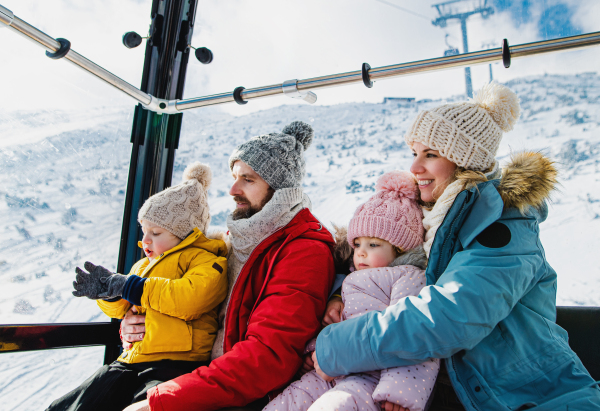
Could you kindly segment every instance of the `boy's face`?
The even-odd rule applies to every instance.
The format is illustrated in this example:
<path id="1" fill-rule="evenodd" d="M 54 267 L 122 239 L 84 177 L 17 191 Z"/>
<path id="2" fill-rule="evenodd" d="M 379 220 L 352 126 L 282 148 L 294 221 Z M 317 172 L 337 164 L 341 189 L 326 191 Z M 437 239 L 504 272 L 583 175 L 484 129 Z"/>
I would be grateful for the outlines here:
<path id="1" fill-rule="evenodd" d="M 181 241 L 180 239 L 167 230 L 152 223 L 142 219 L 140 222 L 144 235 L 142 241 L 143 247 L 145 254 L 149 259 L 151 261 L 166 251 L 178 245 Z"/>
<path id="2" fill-rule="evenodd" d="M 359 237 L 354 240 L 354 253 L 353 260 L 356 271 L 357 270 L 372 268 L 387 267 L 393 262 L 396 257 L 396 252 L 392 244 L 384 240 L 373 237 Z"/>

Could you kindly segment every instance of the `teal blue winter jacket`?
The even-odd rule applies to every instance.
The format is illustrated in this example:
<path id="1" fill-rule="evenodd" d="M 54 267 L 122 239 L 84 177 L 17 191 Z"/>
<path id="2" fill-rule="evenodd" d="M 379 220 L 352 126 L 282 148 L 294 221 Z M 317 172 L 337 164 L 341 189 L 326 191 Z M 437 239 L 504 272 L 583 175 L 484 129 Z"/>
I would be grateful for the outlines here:
<path id="1" fill-rule="evenodd" d="M 514 158 L 501 179 L 486 182 L 459 194 L 438 230 L 432 246 L 426 273 L 428 284 L 418 296 L 406 298 L 382 312 L 372 312 L 363 316 L 326 327 L 318 336 L 316 350 L 319 366 L 327 375 L 334 376 L 421 363 L 429 358 L 444 358 L 449 376 L 457 395 L 467 410 L 513 410 L 534 408 L 538 410 L 600 410 L 600 390 L 568 344 L 568 334 L 556 324 L 556 273 L 547 262 L 539 237 L 539 225 L 547 216 L 546 198 L 553 187 L 556 172 L 548 160 L 536 153 L 522 153 Z"/>

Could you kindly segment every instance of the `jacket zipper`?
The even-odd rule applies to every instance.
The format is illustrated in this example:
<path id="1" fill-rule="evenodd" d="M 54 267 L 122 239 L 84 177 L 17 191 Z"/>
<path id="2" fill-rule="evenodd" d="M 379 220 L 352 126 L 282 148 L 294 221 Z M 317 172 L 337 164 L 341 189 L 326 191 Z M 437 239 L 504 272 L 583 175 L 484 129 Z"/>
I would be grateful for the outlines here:
<path id="1" fill-rule="evenodd" d="M 227 322 L 230 304 L 231 302 L 231 298 L 234 294 L 236 287 L 238 283 L 238 280 L 247 264 L 252 258 L 253 255 L 260 245 L 266 241 L 274 235 L 285 228 L 285 226 L 283 226 L 261 241 L 257 245 L 253 250 L 247 260 L 244 264 L 240 270 L 240 272 L 235 280 L 229 300 L 227 304 L 225 313 L 224 317 L 223 328 L 223 338 L 222 347 L 223 355 L 225 352 L 225 341 L 227 333 Z"/>
<path id="2" fill-rule="evenodd" d="M 448 234 L 445 238 L 441 248 L 442 252 L 443 251 L 448 241 L 450 236 L 452 233 L 457 221 L 462 215 L 466 206 L 467 200 L 465 200 L 461 206 L 461 207 L 457 216 L 452 223 L 449 230 Z M 439 280 L 439 276 L 441 269 L 441 265 L 437 266 L 435 274 L 436 282 L 438 278 Z"/>
<path id="3" fill-rule="evenodd" d="M 452 364 L 456 377 L 456 378 L 463 387 L 465 387 L 465 385 L 460 380 L 459 375 L 456 368 L 454 359 L 453 361 L 452 359 Z M 478 410 L 471 397 L 470 394 L 466 388 L 465 391 L 465 392 L 471 403 L 472 407 L 476 410 Z"/>
<path id="4" fill-rule="evenodd" d="M 468 201 L 466 198 L 460 209 L 458 214 L 451 224 L 448 234 L 445 238 L 441 249 L 444 250 L 449 239 L 457 222 L 463 214 L 465 208 Z M 461 381 L 458 373 L 456 367 L 454 359 L 451 356 L 450 360 L 452 361 L 452 366 L 459 384 L 465 388 L 465 392 L 470 402 L 473 409 L 478 410 L 469 393 L 466 385 Z M 437 282 L 441 269 L 441 264 L 436 269 L 435 276 Z"/>

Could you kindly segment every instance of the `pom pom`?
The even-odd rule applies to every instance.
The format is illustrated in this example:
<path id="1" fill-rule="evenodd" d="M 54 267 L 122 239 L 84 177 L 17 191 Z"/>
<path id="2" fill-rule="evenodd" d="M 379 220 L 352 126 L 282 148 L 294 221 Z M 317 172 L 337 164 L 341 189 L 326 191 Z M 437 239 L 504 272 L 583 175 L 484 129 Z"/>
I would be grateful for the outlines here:
<path id="1" fill-rule="evenodd" d="M 204 188 L 206 190 L 209 188 L 212 180 L 212 172 L 209 166 L 198 162 L 196 162 L 187 166 L 183 174 L 183 182 L 193 179 L 197 180 Z"/>
<path id="2" fill-rule="evenodd" d="M 494 81 L 484 86 L 477 94 L 474 99 L 474 102 L 487 111 L 498 125 L 505 132 L 512 130 L 520 115 L 520 109 L 519 100 L 516 94 L 507 87 Z"/>
<path id="3" fill-rule="evenodd" d="M 311 144 L 313 139 L 314 133 L 313 128 L 308 124 L 301 121 L 294 121 L 283 128 L 282 133 L 294 136 L 298 142 L 302 144 L 305 151 Z"/>
<path id="4" fill-rule="evenodd" d="M 410 172 L 394 170 L 383 175 L 378 180 L 376 186 L 376 191 L 383 191 L 389 193 L 395 193 L 399 198 L 404 197 L 413 200 L 417 199 L 417 195 L 418 189 L 416 179 Z"/>

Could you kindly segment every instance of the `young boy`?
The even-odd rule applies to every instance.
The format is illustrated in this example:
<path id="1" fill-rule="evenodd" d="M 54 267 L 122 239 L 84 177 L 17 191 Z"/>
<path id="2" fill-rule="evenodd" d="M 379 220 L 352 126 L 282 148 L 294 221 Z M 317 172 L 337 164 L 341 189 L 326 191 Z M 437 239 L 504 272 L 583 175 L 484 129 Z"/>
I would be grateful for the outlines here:
<path id="1" fill-rule="evenodd" d="M 48 410 L 121 410 L 130 404 L 145 399 L 147 390 L 156 385 L 192 371 L 200 366 L 207 365 L 217 330 L 217 307 L 224 300 L 227 290 L 227 246 L 222 240 L 210 240 L 204 235 L 210 221 L 207 199 L 207 192 L 212 176 L 210 168 L 200 163 L 194 163 L 185 170 L 183 182 L 154 195 L 145 202 L 138 216 L 144 235 L 139 245 L 147 256 L 133 266 L 129 275 L 115 274 L 102 267 L 86 262 L 84 266 L 88 273 L 78 268 L 73 295 L 97 300 L 103 312 L 112 318 L 122 318 L 133 304 L 137 311 L 146 315 L 146 332 L 142 341 L 134 343 L 131 349 L 124 351 L 114 363 L 102 367 L 79 387 L 52 403 Z"/>

